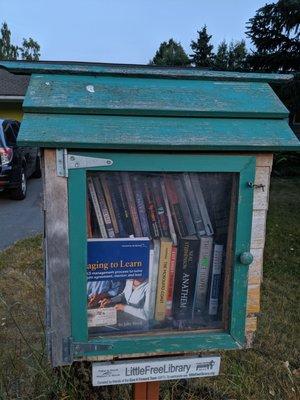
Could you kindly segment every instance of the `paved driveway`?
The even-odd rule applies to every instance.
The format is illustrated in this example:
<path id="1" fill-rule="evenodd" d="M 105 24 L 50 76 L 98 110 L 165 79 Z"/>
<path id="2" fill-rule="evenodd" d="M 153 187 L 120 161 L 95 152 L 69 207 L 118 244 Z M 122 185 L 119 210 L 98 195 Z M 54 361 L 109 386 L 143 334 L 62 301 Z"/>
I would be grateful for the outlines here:
<path id="1" fill-rule="evenodd" d="M 0 192 L 0 251 L 11 245 L 16 241 L 42 232 L 43 228 L 42 209 L 42 179 L 30 179 L 28 182 L 28 190 L 26 198 L 22 201 L 10 200 L 8 196 L 5 192 Z"/>

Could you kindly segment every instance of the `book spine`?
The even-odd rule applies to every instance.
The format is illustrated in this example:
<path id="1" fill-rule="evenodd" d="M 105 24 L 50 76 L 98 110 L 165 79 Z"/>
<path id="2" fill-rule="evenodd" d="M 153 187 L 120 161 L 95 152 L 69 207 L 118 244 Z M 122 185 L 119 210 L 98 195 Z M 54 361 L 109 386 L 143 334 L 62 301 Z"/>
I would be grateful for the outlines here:
<path id="1" fill-rule="evenodd" d="M 157 214 L 160 222 L 161 232 L 163 237 L 169 237 L 170 233 L 168 225 L 168 220 L 167 216 L 164 202 L 160 184 L 161 178 L 159 177 L 153 177 L 151 180 L 156 208 Z"/>
<path id="2" fill-rule="evenodd" d="M 116 237 L 119 237 L 119 229 L 114 209 L 109 188 L 107 181 L 108 177 L 105 173 L 101 173 L 100 175 L 100 179 L 104 194 L 109 212 L 111 219 L 112 224 L 114 231 Z"/>
<path id="3" fill-rule="evenodd" d="M 92 202 L 96 216 L 98 223 L 102 239 L 103 238 L 107 238 L 107 234 L 103 218 L 99 205 L 95 189 L 92 178 L 90 177 L 88 177 L 88 187 Z"/>
<path id="4" fill-rule="evenodd" d="M 99 178 L 97 177 L 92 177 L 93 181 L 98 200 L 101 211 L 104 221 L 107 232 L 109 238 L 114 238 L 115 236 L 110 216 L 107 205 L 105 200 L 104 195 Z"/>
<path id="5" fill-rule="evenodd" d="M 192 236 L 192 235 L 196 234 L 195 226 L 193 222 L 193 221 L 189 207 L 184 190 L 181 179 L 180 180 L 180 175 L 175 175 L 173 179 L 174 179 L 175 188 L 176 188 L 180 206 L 182 211 L 183 217 L 187 230 L 188 236 Z"/>
<path id="6" fill-rule="evenodd" d="M 116 183 L 119 196 L 119 207 L 121 211 L 121 215 L 124 227 L 128 237 L 133 236 L 134 236 L 134 231 L 132 223 L 128 205 L 125 194 L 120 175 L 117 173 L 115 176 L 115 181 Z"/>
<path id="7" fill-rule="evenodd" d="M 195 289 L 195 294 L 193 310 L 196 313 L 204 313 L 206 308 L 207 300 L 208 286 L 210 273 L 211 259 L 212 253 L 213 241 L 212 237 L 201 237 L 200 242 L 200 249 L 199 260 L 197 269 L 197 273 Z"/>
<path id="8" fill-rule="evenodd" d="M 168 199 L 164 181 L 162 179 L 161 182 L 161 188 L 164 202 L 167 216 L 168 220 L 168 224 L 170 233 L 170 236 L 172 240 L 174 245 L 177 245 L 177 237 L 174 226 L 172 216 Z"/>
<path id="9" fill-rule="evenodd" d="M 170 263 L 169 278 L 167 295 L 166 306 L 166 317 L 168 318 L 172 317 L 173 296 L 174 292 L 175 269 L 176 267 L 177 247 L 173 245 L 172 247 Z"/>
<path id="10" fill-rule="evenodd" d="M 154 200 L 146 180 L 144 182 L 144 188 L 145 200 L 146 208 L 148 216 L 148 220 L 150 223 L 151 236 L 154 238 L 159 238 L 160 236 L 160 231 L 158 221 L 158 219 L 155 208 Z"/>
<path id="11" fill-rule="evenodd" d="M 193 304 L 195 289 L 195 284 L 199 252 L 200 240 L 195 237 L 191 238 L 183 238 L 179 239 L 178 252 L 176 267 L 173 302 L 174 302 L 173 309 L 173 317 L 177 320 L 184 320 L 191 319 L 193 312 L 192 308 Z"/>
<path id="12" fill-rule="evenodd" d="M 172 249 L 172 241 L 162 237 L 160 245 L 160 252 L 158 274 L 157 290 L 156 297 L 155 316 L 155 320 L 159 321 L 163 321 L 166 316 L 166 306 L 168 286 L 169 275 L 171 255 Z"/>
<path id="13" fill-rule="evenodd" d="M 112 206 L 115 214 L 116 220 L 117 226 L 118 224 L 119 237 L 123 238 L 127 237 L 127 234 L 123 220 L 123 215 L 121 205 L 121 200 L 117 186 L 117 182 L 114 175 L 110 175 L 107 180 L 109 190 L 112 203 Z"/>
<path id="14" fill-rule="evenodd" d="M 136 176 L 133 176 L 133 191 L 135 199 L 140 222 L 142 231 L 144 237 L 148 237 L 151 238 L 150 228 L 149 225 L 145 206 L 142 187 L 141 183 L 138 176 L 134 175 Z"/>
<path id="15" fill-rule="evenodd" d="M 187 236 L 188 234 L 187 228 L 185 224 L 182 211 L 179 202 L 174 183 L 170 175 L 165 175 L 165 176 L 164 180 L 168 198 L 171 209 L 171 212 L 174 223 L 175 221 L 175 226 L 179 235 L 182 237 Z"/>
<path id="16" fill-rule="evenodd" d="M 150 265 L 149 274 L 149 281 L 150 289 L 149 300 L 149 319 L 154 319 L 157 288 L 158 274 L 159 261 L 160 251 L 160 242 L 158 239 L 154 239 L 156 240 L 153 240 L 153 247 L 150 251 L 150 256 L 149 267 Z"/>
<path id="17" fill-rule="evenodd" d="M 223 249 L 223 245 L 214 244 L 212 267 L 211 282 L 210 293 L 209 304 L 209 308 L 208 312 L 210 316 L 214 316 L 218 314 L 219 298 L 221 282 L 222 263 Z"/>
<path id="18" fill-rule="evenodd" d="M 190 177 L 188 173 L 184 173 L 182 176 L 183 183 L 187 194 L 187 200 L 193 219 L 193 220 L 198 236 L 201 236 L 206 234 L 204 223 L 198 206 L 197 200 L 195 196 Z"/>
<path id="19" fill-rule="evenodd" d="M 208 236 L 213 236 L 214 232 L 209 215 L 207 209 L 205 202 L 205 201 L 201 187 L 198 177 L 196 173 L 191 173 L 190 176 L 196 199 L 197 199 L 198 205 L 203 221 L 207 237 Z"/>
<path id="20" fill-rule="evenodd" d="M 143 236 L 141 227 L 135 202 L 135 200 L 131 184 L 130 178 L 128 172 L 121 172 L 121 177 L 123 184 L 124 190 L 126 197 L 133 226 L 134 230 L 135 237 L 141 237 Z"/>
<path id="21" fill-rule="evenodd" d="M 86 199 L 87 213 L 87 232 L 88 238 L 92 238 L 93 237 L 92 228 L 91 215 L 91 211 L 90 196 L 88 192 L 87 201 Z"/>

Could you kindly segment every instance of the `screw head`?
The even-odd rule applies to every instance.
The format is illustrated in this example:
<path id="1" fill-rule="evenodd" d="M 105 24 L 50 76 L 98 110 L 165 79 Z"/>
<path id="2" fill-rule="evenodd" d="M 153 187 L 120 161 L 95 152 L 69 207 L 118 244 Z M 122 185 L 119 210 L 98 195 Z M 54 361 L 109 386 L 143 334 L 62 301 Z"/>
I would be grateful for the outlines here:
<path id="1" fill-rule="evenodd" d="M 253 261 L 253 255 L 249 252 L 243 252 L 242 254 L 241 252 L 240 258 L 240 262 L 244 265 L 248 265 L 252 263 Z"/>

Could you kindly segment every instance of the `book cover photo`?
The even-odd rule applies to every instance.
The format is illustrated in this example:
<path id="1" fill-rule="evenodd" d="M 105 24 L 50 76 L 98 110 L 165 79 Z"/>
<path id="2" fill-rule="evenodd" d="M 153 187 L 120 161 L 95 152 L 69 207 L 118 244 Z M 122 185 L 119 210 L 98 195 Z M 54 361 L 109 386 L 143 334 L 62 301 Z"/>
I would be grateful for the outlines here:
<path id="1" fill-rule="evenodd" d="M 149 302 L 149 278 L 150 244 L 149 238 L 142 238 L 88 239 L 87 244 L 87 308 L 89 333 L 106 333 L 136 331 L 145 330 L 149 329 L 149 315 L 150 311 Z"/>

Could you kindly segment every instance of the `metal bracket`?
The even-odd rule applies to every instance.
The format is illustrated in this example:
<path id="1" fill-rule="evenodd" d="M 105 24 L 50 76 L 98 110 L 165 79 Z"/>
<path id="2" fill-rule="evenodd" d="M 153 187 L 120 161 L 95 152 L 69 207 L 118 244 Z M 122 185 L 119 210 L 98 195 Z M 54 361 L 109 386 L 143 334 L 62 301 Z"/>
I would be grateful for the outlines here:
<path id="1" fill-rule="evenodd" d="M 86 342 L 80 343 L 82 342 L 73 342 L 73 341 L 72 337 L 66 337 L 68 338 L 63 338 L 62 349 L 63 357 L 63 361 L 69 364 L 73 363 L 73 358 L 77 356 L 82 356 L 87 354 L 88 353 L 94 352 L 108 350 L 113 348 L 113 345 L 109 344 L 90 343 Z"/>
<path id="2" fill-rule="evenodd" d="M 82 156 L 74 154 L 68 154 L 66 149 L 56 149 L 56 163 L 57 175 L 63 177 L 68 177 L 68 170 L 71 169 L 85 168 L 98 167 L 111 166 L 114 162 L 110 159 L 105 159 L 101 158 L 91 157 Z"/>

